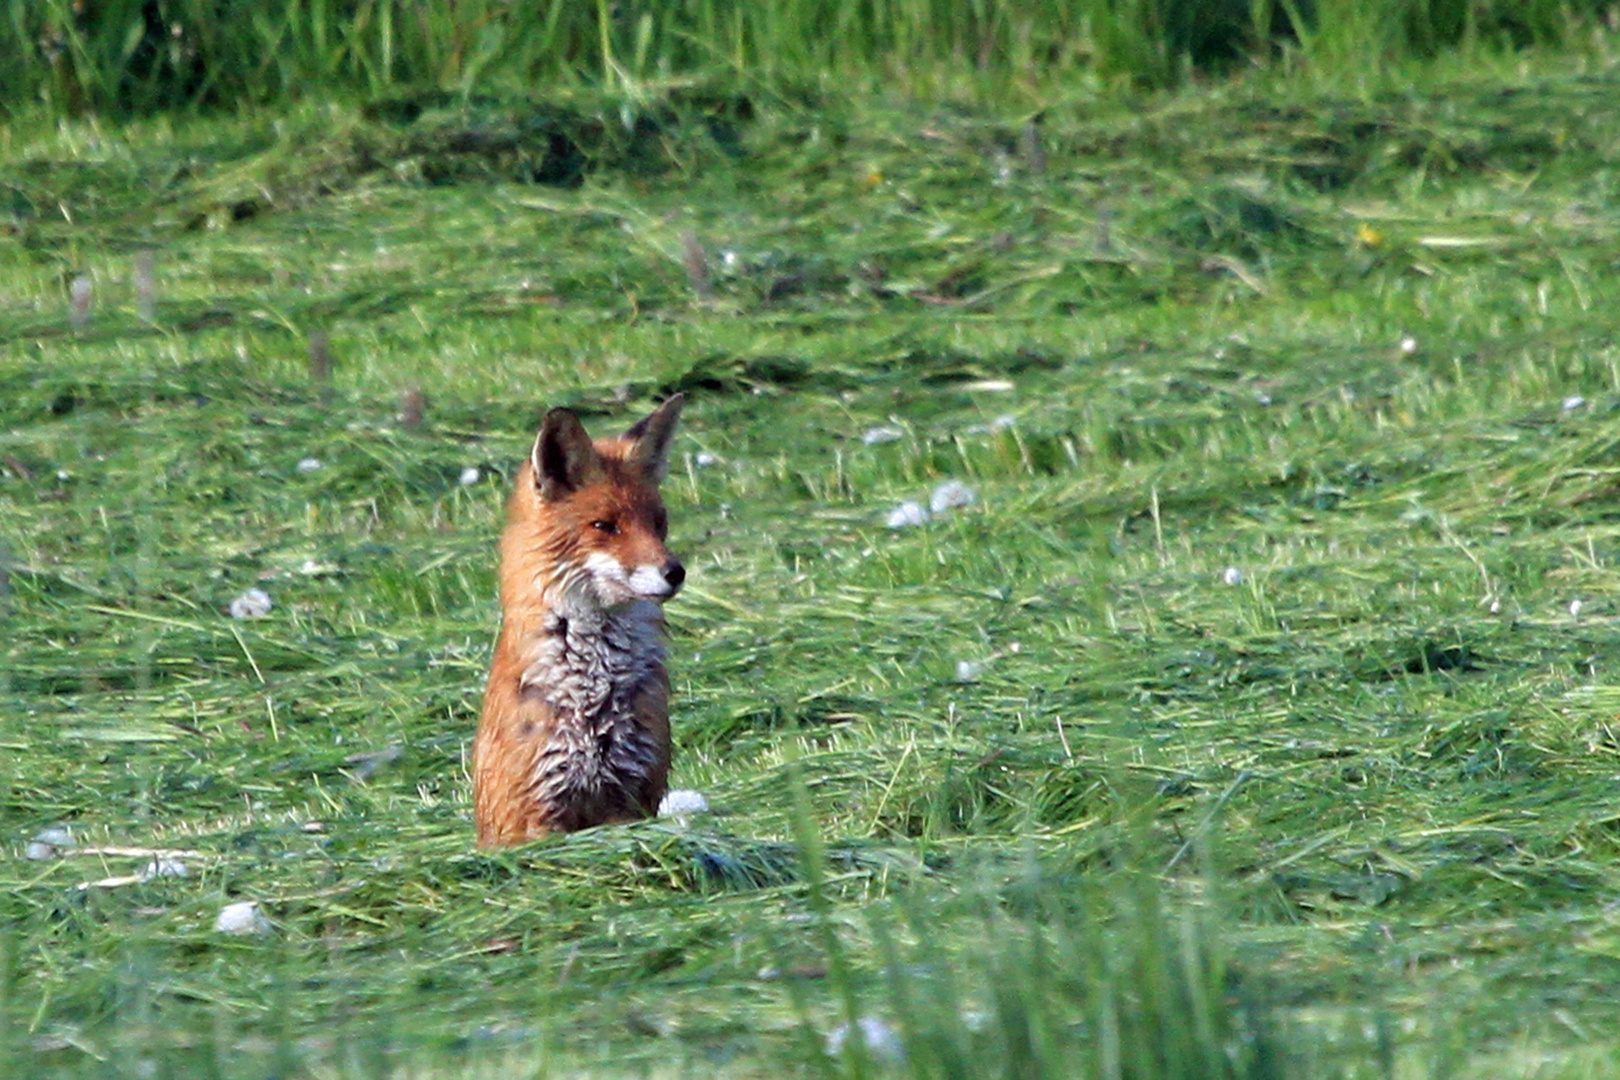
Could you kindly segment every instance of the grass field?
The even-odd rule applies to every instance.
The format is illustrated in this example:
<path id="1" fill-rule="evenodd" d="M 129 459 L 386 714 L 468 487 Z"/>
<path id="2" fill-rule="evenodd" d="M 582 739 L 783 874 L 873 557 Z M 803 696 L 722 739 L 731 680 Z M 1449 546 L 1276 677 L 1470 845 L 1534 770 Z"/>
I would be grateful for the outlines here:
<path id="1" fill-rule="evenodd" d="M 369 109 L 314 104 L 223 119 L 13 129 L 0 155 L 0 739 L 7 782 L 0 810 L 0 1074 L 38 1076 L 1583 1077 L 1620 1069 L 1620 642 L 1614 566 L 1620 547 L 1619 73 L 1600 64 L 1530 60 L 1436 70 L 1348 95 L 1265 76 L 1163 96 L 1084 99 L 1029 115 L 900 99 L 684 88 L 600 97 L 403 97 Z M 544 408 L 565 403 L 610 432 L 677 388 L 691 395 L 666 492 L 689 586 L 671 606 L 678 786 L 704 792 L 713 813 L 579 833 L 500 855 L 472 850 L 466 758 L 494 625 L 494 542 L 505 488 Z M 901 528 L 890 517 L 953 480 L 975 498 Z M 223 906 L 252 900 L 269 923 L 257 934 L 216 932 Z M 260 619 L 226 613 L 252 587 L 275 605 Z"/>

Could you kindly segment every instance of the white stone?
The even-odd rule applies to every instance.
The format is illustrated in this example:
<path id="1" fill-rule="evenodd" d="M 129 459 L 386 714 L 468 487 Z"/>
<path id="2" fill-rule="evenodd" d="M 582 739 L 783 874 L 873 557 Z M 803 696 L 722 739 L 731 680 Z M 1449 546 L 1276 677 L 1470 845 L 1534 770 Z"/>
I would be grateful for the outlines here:
<path id="1" fill-rule="evenodd" d="M 708 451 L 699 451 L 694 457 L 694 464 L 698 467 L 710 467 L 720 463 L 718 456 Z"/>
<path id="2" fill-rule="evenodd" d="M 229 611 L 232 618 L 239 619 L 261 618 L 267 616 L 274 606 L 270 597 L 264 590 L 257 588 L 250 588 L 230 602 Z"/>
<path id="3" fill-rule="evenodd" d="M 667 792 L 659 804 L 658 813 L 659 817 L 682 817 L 709 812 L 709 805 L 705 796 L 697 791 L 689 789 L 675 789 Z"/>
<path id="4" fill-rule="evenodd" d="M 929 519 L 929 511 L 916 501 L 906 501 L 894 508 L 887 516 L 886 523 L 889 529 L 898 529 L 925 525 Z"/>
<path id="5" fill-rule="evenodd" d="M 930 509 L 935 514 L 945 513 L 952 509 L 970 506 L 978 501 L 977 493 L 966 484 L 959 480 L 952 479 L 943 482 L 936 486 L 930 497 Z"/>
<path id="6" fill-rule="evenodd" d="M 459 481 L 460 486 L 467 487 L 474 486 L 480 481 L 482 474 L 480 468 L 476 466 L 468 466 L 463 469 L 459 476 Z"/>
<path id="7" fill-rule="evenodd" d="M 1227 566 L 1222 573 L 1222 580 L 1225 585 L 1230 586 L 1235 586 L 1240 585 L 1243 581 L 1243 572 L 1238 567 L 1232 566 Z"/>
<path id="8" fill-rule="evenodd" d="M 983 663 L 967 660 L 959 660 L 956 665 L 956 678 L 958 682 L 971 682 L 977 680 L 983 672 L 984 668 Z"/>
<path id="9" fill-rule="evenodd" d="M 229 904 L 222 908 L 216 919 L 214 930 L 219 933 L 236 936 L 261 936 L 270 932 L 271 924 L 257 903 L 252 901 L 243 901 Z"/>
<path id="10" fill-rule="evenodd" d="M 75 840 L 70 830 L 64 826 L 54 825 L 43 829 L 33 837 L 35 841 L 61 848 L 71 847 L 75 845 Z"/>
<path id="11" fill-rule="evenodd" d="M 1418 345 L 1417 340 L 1409 334 L 1401 338 L 1399 342 L 1399 348 L 1401 353 L 1405 355 L 1412 355 L 1417 351 Z"/>
<path id="12" fill-rule="evenodd" d="M 1583 603 L 1581 599 L 1577 598 L 1569 602 L 1568 609 L 1570 617 L 1579 618 L 1583 607 Z"/>
<path id="13" fill-rule="evenodd" d="M 33 861 L 48 861 L 60 857 L 65 849 L 73 847 L 75 842 L 71 832 L 65 827 L 58 824 L 41 829 L 27 845 L 25 851 L 26 858 Z"/>
<path id="14" fill-rule="evenodd" d="M 1561 404 L 1563 411 L 1567 412 L 1576 410 L 1586 405 L 1586 399 L 1580 395 L 1571 395 L 1564 398 Z"/>
<path id="15" fill-rule="evenodd" d="M 868 429 L 862 436 L 863 445 L 870 446 L 878 445 L 898 441 L 904 437 L 904 433 L 901 429 L 892 426 L 880 425 Z"/>
<path id="16" fill-rule="evenodd" d="M 297 471 L 301 473 L 310 473 L 324 468 L 323 463 L 319 458 L 309 457 L 299 461 L 296 466 Z"/>

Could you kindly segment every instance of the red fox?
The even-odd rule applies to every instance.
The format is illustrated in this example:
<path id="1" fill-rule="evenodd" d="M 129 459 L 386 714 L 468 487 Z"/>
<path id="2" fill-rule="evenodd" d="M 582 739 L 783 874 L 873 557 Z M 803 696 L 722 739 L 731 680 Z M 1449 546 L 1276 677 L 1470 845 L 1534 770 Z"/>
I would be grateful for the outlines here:
<path id="1" fill-rule="evenodd" d="M 573 412 L 552 408 L 544 418 L 529 460 L 519 469 L 501 542 L 500 593 L 502 619 L 473 750 L 473 793 L 478 846 L 510 846 L 546 834 L 651 816 L 665 793 L 671 752 L 662 604 L 681 588 L 686 570 L 666 547 L 667 515 L 659 493 L 684 396 L 676 394 L 618 438 L 592 441 Z"/>

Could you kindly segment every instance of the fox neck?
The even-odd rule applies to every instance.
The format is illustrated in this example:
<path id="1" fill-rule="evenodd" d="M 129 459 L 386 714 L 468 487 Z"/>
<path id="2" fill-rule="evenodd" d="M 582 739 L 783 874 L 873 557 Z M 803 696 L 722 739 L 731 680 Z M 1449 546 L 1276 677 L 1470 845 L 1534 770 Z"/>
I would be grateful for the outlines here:
<path id="1" fill-rule="evenodd" d="M 602 606 L 586 589 L 562 579 L 542 589 L 543 604 L 525 626 L 514 627 L 524 661 L 520 683 L 523 694 L 535 694 L 551 706 L 559 721 L 598 729 L 628 715 L 632 698 L 640 686 L 661 671 L 665 655 L 662 613 L 656 602 L 637 600 L 611 608 Z"/>

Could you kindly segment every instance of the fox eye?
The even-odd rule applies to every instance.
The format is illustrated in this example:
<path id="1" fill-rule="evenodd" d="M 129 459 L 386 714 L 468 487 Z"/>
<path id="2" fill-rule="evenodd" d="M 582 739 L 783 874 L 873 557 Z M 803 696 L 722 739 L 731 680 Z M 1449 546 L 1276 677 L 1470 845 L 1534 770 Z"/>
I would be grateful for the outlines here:
<path id="1" fill-rule="evenodd" d="M 654 516 L 654 527 L 657 535 L 662 541 L 667 535 L 668 526 L 667 523 L 667 513 L 660 511 Z"/>
<path id="2" fill-rule="evenodd" d="M 598 519 L 591 523 L 592 528 L 610 535 L 617 534 L 619 530 L 616 522 L 610 519 Z"/>

